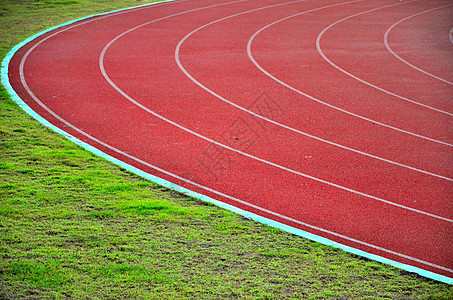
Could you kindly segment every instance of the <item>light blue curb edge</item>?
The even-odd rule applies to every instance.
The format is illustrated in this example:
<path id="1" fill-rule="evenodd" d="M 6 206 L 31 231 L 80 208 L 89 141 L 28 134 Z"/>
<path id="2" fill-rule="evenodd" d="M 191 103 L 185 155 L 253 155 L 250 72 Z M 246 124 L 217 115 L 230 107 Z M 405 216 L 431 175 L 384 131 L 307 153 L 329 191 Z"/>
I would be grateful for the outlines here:
<path id="1" fill-rule="evenodd" d="M 67 133 L 50 123 L 35 112 L 17 95 L 10 84 L 8 76 L 8 67 L 11 59 L 18 50 L 26 44 L 36 38 L 48 32 L 76 22 L 94 17 L 137 8 L 138 7 L 153 5 L 159 3 L 175 1 L 177 0 L 167 0 L 116 10 L 110 12 L 92 15 L 71 21 L 48 29 L 32 36 L 14 47 L 6 56 L 2 62 L 1 69 L 1 81 L 13 100 L 27 113 L 44 125 L 62 135 L 66 138 L 89 151 L 129 171 L 158 184 L 187 195 L 215 205 L 243 216 L 247 218 L 320 243 L 326 245 L 334 247 L 372 260 L 391 265 L 398 268 L 435 280 L 449 284 L 453 284 L 453 278 L 451 278 L 395 261 L 341 244 L 296 228 L 292 227 L 235 207 L 198 193 L 163 179 L 147 173 L 137 168 L 123 162 L 99 150 Z"/>

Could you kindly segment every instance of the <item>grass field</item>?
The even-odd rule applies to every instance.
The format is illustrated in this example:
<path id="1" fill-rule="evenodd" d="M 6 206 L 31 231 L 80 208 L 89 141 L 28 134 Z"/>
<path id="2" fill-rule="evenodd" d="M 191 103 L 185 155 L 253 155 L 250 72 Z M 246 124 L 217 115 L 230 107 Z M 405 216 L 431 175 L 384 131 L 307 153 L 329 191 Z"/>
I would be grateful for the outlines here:
<path id="1" fill-rule="evenodd" d="M 84 150 L 35 121 L 18 107 L 1 86 L 0 99 L 0 299 L 187 299 L 453 299 L 453 287 L 434 281 L 289 234 L 243 218 L 230 212 L 171 191 L 130 173 Z M 45 29 L 79 17 L 149 2 L 132 0 L 79 0 L 75 1 L 11 0 L 0 0 L 0 56 L 2 60 L 12 47 L 32 35 Z"/>

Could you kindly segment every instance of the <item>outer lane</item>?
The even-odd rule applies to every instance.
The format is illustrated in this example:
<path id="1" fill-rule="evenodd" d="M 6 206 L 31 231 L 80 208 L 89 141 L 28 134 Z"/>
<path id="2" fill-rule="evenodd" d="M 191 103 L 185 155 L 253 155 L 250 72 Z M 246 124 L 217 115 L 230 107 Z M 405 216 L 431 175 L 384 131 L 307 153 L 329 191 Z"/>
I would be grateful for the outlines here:
<path id="1" fill-rule="evenodd" d="M 105 141 L 130 153 L 151 160 L 156 159 L 168 169 L 172 169 L 179 174 L 200 169 L 200 161 L 210 149 L 210 145 L 191 138 L 168 125 L 125 102 L 103 82 L 99 81 L 99 72 L 91 65 L 98 54 L 100 48 L 96 43 L 78 46 L 77 33 L 69 33 L 54 39 L 54 48 L 46 44 L 31 56 L 26 71 L 31 88 L 56 111 L 67 119 L 71 119 L 78 127 L 91 132 Z M 320 185 L 312 182 L 295 178 L 282 172 L 264 168 L 258 164 L 233 155 L 232 164 L 222 178 L 233 176 L 237 178 L 234 188 L 228 187 L 231 191 L 246 199 L 251 197 L 251 191 L 256 192 L 260 201 L 267 198 L 270 192 L 283 202 L 270 204 L 266 202 L 256 202 L 276 211 L 287 209 L 289 216 L 298 217 L 307 213 L 299 211 L 301 207 L 314 208 L 326 205 L 328 209 L 318 216 L 308 215 L 304 218 L 317 225 L 322 219 L 329 220 L 331 229 L 350 234 L 359 231 L 360 235 L 366 236 L 366 231 L 376 229 L 372 223 L 365 223 L 366 219 L 374 215 L 376 224 L 382 216 L 375 212 L 375 208 L 359 197 L 353 197 L 341 207 L 340 215 L 349 217 L 352 223 L 362 225 L 348 229 L 345 223 L 339 222 L 337 206 L 333 205 L 338 195 L 338 191 L 327 190 Z M 191 100 L 205 101 L 204 97 L 187 85 L 187 90 L 176 95 L 170 94 L 175 90 L 181 90 L 184 86 L 181 74 L 169 73 L 165 79 L 167 93 L 162 89 L 162 94 L 156 95 L 154 106 L 164 97 L 173 100 L 163 104 L 159 109 L 166 110 L 177 101 L 181 107 L 186 104 L 188 94 L 198 94 Z M 140 67 L 150 66 L 142 62 L 136 66 L 135 73 L 131 75 L 127 68 L 113 73 L 127 81 L 129 76 L 142 76 L 147 85 L 143 86 L 143 81 L 127 86 L 134 92 L 153 84 L 156 77 L 147 77 L 145 69 L 137 73 Z M 421 230 L 426 235 L 431 237 L 424 241 L 434 245 L 449 238 L 449 234 L 441 224 Z M 255 178 L 258 174 L 262 174 L 261 180 L 274 181 L 275 178 L 281 178 L 281 189 L 274 189 L 270 186 L 253 187 L 250 178 Z M 212 118 L 223 121 L 226 126 L 237 119 L 237 115 L 232 115 L 229 108 L 220 107 Z M 384 224 L 388 228 L 398 224 L 398 228 L 414 219 L 412 214 L 403 213 L 399 216 L 392 217 Z M 93 34 L 92 40 L 102 44 L 97 33 L 110 26 L 108 21 L 104 24 L 96 24 L 88 34 Z M 416 225 L 413 229 L 403 226 L 406 231 L 395 232 L 395 240 L 407 239 L 408 232 L 414 232 L 408 236 L 420 234 Z M 212 127 L 207 127 L 201 120 L 195 117 L 193 126 L 208 128 L 213 136 L 226 132 Z M 287 137 L 280 133 L 269 135 L 272 139 L 259 141 L 271 146 L 276 142 L 274 138 L 280 139 L 284 142 Z M 441 261 L 449 258 L 444 256 L 446 251 L 441 244 L 436 253 Z M 362 213 L 354 214 L 358 202 L 363 202 Z M 82 82 L 85 88 L 81 90 L 73 90 L 76 82 Z M 370 241 L 382 243 L 377 231 L 374 237 L 369 237 Z M 141 49 L 139 43 L 135 50 L 150 51 L 145 41 Z M 46 53 L 52 52 L 51 59 L 39 56 L 39 51 Z M 217 187 L 225 189 L 229 184 L 218 182 L 213 182 Z M 72 54 L 71 61 L 79 68 L 63 63 Z M 139 24 L 135 18 L 122 28 L 131 28 L 132 23 Z M 201 182 L 213 181 L 202 174 Z M 444 233 L 436 237 L 432 235 L 431 230 Z M 86 33 L 80 32 L 80 40 L 86 39 Z M 117 56 L 125 61 L 131 58 L 128 51 L 128 57 Z M 239 116 L 246 122 L 253 122 L 245 116 Z M 38 64 L 44 61 L 46 64 L 45 70 Z M 92 79 L 88 84 L 86 78 L 89 73 Z M 54 78 L 60 78 L 59 83 L 55 86 Z M 122 113 L 129 110 L 133 111 L 133 115 Z M 166 45 L 158 45 L 163 50 L 167 50 Z M 203 21 L 199 14 L 196 23 Z M 147 29 L 140 34 L 150 34 Z M 97 94 L 93 95 L 91 89 L 97 90 Z M 94 55 L 83 50 L 90 49 Z M 400 251 L 409 251 L 400 246 Z M 157 58 L 161 53 L 153 52 Z M 417 253 L 417 249 L 411 249 L 412 253 Z M 40 78 L 32 76 L 40 73 Z M 124 138 L 118 142 L 117 136 Z M 64 44 L 66 48 L 58 50 Z M 146 137 L 152 138 L 152 144 Z M 64 73 L 65 80 L 60 79 Z M 193 149 L 190 154 L 187 149 Z M 243 172 L 248 169 L 253 172 Z M 171 108 L 170 113 L 176 112 Z M 198 155 L 194 160 L 193 154 Z M 302 206 L 294 205 L 299 202 Z M 176 32 L 181 30 L 170 29 Z M 244 165 L 238 164 L 243 161 Z"/>
<path id="2" fill-rule="evenodd" d="M 384 36 L 384 41 L 387 49 L 398 59 L 412 68 L 426 75 L 448 84 L 453 85 L 453 64 L 450 59 L 453 55 L 453 50 L 448 40 L 444 38 L 444 34 L 449 31 L 453 23 L 451 19 L 453 12 L 453 3 L 428 9 L 424 8 L 421 12 L 408 16 L 389 27 Z M 392 39 L 396 46 L 401 48 L 396 52 L 392 49 L 393 45 L 388 42 L 389 36 L 391 37 L 395 35 Z M 408 55 L 416 60 L 417 65 L 415 65 L 403 57 Z M 444 75 L 444 79 L 431 72 Z M 419 28 L 418 32 L 413 28 Z M 434 92 L 433 87 L 429 91 Z"/>
<path id="3" fill-rule="evenodd" d="M 317 47 L 320 54 L 331 66 L 361 83 L 400 100 L 405 101 L 445 114 L 447 118 L 453 116 L 451 103 L 444 101 L 435 107 L 429 99 L 420 99 L 423 92 L 432 96 L 438 93 L 448 94 L 453 91 L 449 82 L 439 82 L 438 78 L 426 78 L 426 74 L 420 74 L 418 70 L 403 64 L 399 61 L 395 61 L 395 56 L 388 53 L 384 50 L 385 38 L 388 31 L 387 26 L 391 27 L 392 23 L 400 20 L 400 16 L 405 17 L 409 14 L 424 12 L 439 8 L 442 3 L 432 2 L 427 3 L 418 1 L 400 2 L 390 6 L 384 6 L 352 15 L 332 23 L 321 32 L 317 39 Z M 449 53 L 436 52 L 438 59 L 443 60 L 446 66 L 451 65 L 447 58 Z M 355 56 L 360 57 L 360 65 L 346 58 Z M 399 84 L 391 84 L 391 78 L 400 78 Z M 346 37 L 336 35 L 347 30 L 350 35 Z M 421 50 L 428 52 L 434 50 L 426 45 Z M 385 67 L 376 68 L 377 60 Z M 323 48 L 323 43 L 327 44 L 327 56 Z M 407 35 L 415 33 L 407 27 Z M 372 52 L 368 50 L 369 45 L 374 45 Z M 430 35 L 437 34 L 430 28 Z M 361 24 L 360 30 L 355 26 Z M 386 50 L 389 51 L 389 46 L 385 45 Z M 385 16 L 385 21 L 379 18 Z M 323 41 L 326 34 L 327 41 Z M 384 45 L 381 41 L 384 36 Z M 363 32 L 372 33 L 364 35 Z M 405 37 L 400 43 L 404 43 Z M 374 23 L 369 22 L 370 18 Z"/>
<path id="4" fill-rule="evenodd" d="M 314 85 L 308 80 L 301 80 L 296 76 L 316 76 L 318 68 L 323 68 L 323 62 L 318 60 L 316 55 L 309 53 L 303 53 L 304 57 L 296 54 L 292 58 L 276 55 L 279 64 L 275 64 L 274 60 L 266 57 L 258 58 L 259 62 L 265 65 L 265 69 L 287 82 L 303 91 L 332 103 L 337 106 L 346 108 L 363 115 L 367 115 L 374 119 L 417 133 L 426 134 L 430 132 L 431 136 L 444 140 L 449 136 L 447 127 L 442 129 L 438 127 L 423 126 L 425 123 L 444 126 L 451 123 L 450 117 L 424 111 L 404 103 L 398 107 L 399 102 L 391 97 L 383 97 L 382 92 L 369 90 L 348 77 L 335 83 L 335 76 L 344 77 L 335 70 L 327 74 L 318 75 L 322 80 L 316 81 Z M 352 35 L 355 31 L 357 35 L 355 42 L 341 44 L 344 40 L 348 41 L 348 37 L 343 34 L 341 30 L 332 34 L 331 45 L 334 49 L 340 45 L 346 49 L 337 51 L 342 63 L 354 66 L 356 69 L 362 66 L 361 72 L 373 72 L 380 56 L 375 54 L 383 51 L 366 49 L 367 45 L 376 45 L 372 37 L 381 37 L 377 34 L 369 35 L 365 38 L 372 40 L 360 43 L 361 30 L 369 31 L 363 28 L 357 30 L 357 23 L 350 26 L 348 32 Z M 264 33 L 264 37 L 259 37 L 258 42 L 269 37 L 281 37 L 280 44 L 288 40 L 287 45 L 300 41 L 296 35 L 292 36 L 284 31 L 281 35 L 278 30 L 285 27 L 285 23 L 272 27 Z M 360 55 L 350 58 L 350 53 L 359 53 L 364 56 L 374 57 L 371 61 L 364 60 Z M 282 66 L 288 66 L 292 62 L 295 67 L 290 72 Z M 335 102 L 328 96 L 338 94 L 336 98 L 342 102 Z M 351 85 L 355 88 L 351 90 L 357 95 L 350 95 L 347 90 Z M 364 49 L 350 49 L 354 45 L 360 46 Z M 384 75 L 380 73 L 379 79 L 386 80 Z M 304 66 L 303 70 L 298 68 L 298 64 Z M 288 49 L 280 49 L 281 52 L 292 50 Z M 269 47 L 263 42 L 261 47 Z M 379 99 L 377 103 L 371 100 Z M 306 47 L 302 43 L 299 47 Z M 375 109 L 377 104 L 380 109 Z M 322 81 L 326 84 L 317 83 Z M 359 98 L 362 94 L 365 97 Z M 378 40 L 378 45 L 382 43 Z M 343 91 L 341 95 L 338 91 Z M 307 46 L 310 43 L 308 39 Z"/>
<path id="5" fill-rule="evenodd" d="M 252 49 L 259 63 L 264 65 L 264 69 L 269 70 L 277 79 L 282 78 L 302 91 L 334 104 L 352 108 L 358 112 L 361 105 L 367 105 L 364 114 L 372 114 L 380 120 L 388 121 L 383 118 L 392 117 L 396 122 L 406 121 L 405 127 L 419 128 L 433 132 L 443 139 L 451 137 L 451 121 L 449 117 L 444 117 L 435 112 L 431 113 L 419 108 L 412 108 L 405 103 L 401 103 L 392 99 L 387 99 L 378 93 L 370 93 L 370 91 L 353 81 L 343 80 L 335 80 L 338 75 L 335 71 L 330 73 L 324 72 L 321 77 L 318 71 L 324 67 L 318 56 L 311 49 L 311 39 L 299 39 L 300 34 L 292 36 L 288 34 L 287 27 L 284 23 L 279 26 L 274 26 L 259 35 Z M 350 124 L 351 130 L 343 131 L 341 135 L 334 136 L 328 138 L 337 141 L 354 141 L 353 136 L 359 127 L 363 136 L 369 136 L 362 143 L 345 144 L 352 147 L 357 147 L 361 150 L 411 165 L 415 165 L 425 169 L 430 169 L 433 163 L 441 168 L 451 165 L 451 159 L 449 155 L 443 155 L 445 147 L 439 147 L 421 142 L 402 135 L 395 135 L 391 132 L 383 130 L 376 131 L 371 123 L 367 130 L 365 123 L 356 122 L 353 118 L 344 118 L 343 126 Z M 321 122 L 316 122 L 317 136 L 324 136 L 336 130 Z M 270 43 L 274 39 L 280 46 L 279 52 L 273 52 L 275 57 L 267 57 L 265 51 L 269 51 Z M 291 53 L 291 48 L 284 45 L 295 45 L 305 50 L 290 56 L 285 56 L 284 53 Z M 353 59 L 343 59 L 343 63 L 353 63 L 360 67 L 361 63 L 359 56 Z M 318 22 L 319 16 L 308 16 L 303 16 L 307 22 L 313 21 Z M 396 137 L 391 140 L 400 141 L 400 144 L 388 143 L 387 139 L 390 134 Z M 334 37 L 345 37 L 340 31 L 335 33 Z M 323 117 L 311 115 L 310 119 L 315 120 Z M 424 153 L 417 153 L 417 158 L 412 154 L 422 150 Z M 265 49 L 262 57 L 259 48 Z M 413 157 L 403 157 L 410 152 Z M 364 70 L 374 71 L 368 66 Z M 418 146 L 409 150 L 416 142 Z M 310 80 L 315 77 L 319 77 L 319 80 Z M 323 126 L 325 133 L 320 133 Z M 297 102 L 300 108 L 303 103 Z M 385 79 L 382 73 L 379 77 Z M 322 109 L 322 115 L 327 114 Z M 364 65 L 369 63 L 363 60 Z M 310 112 L 304 109 L 305 114 Z M 305 98 L 305 102 L 311 100 Z M 381 139 L 381 143 L 375 144 Z M 373 143 L 367 144 L 367 140 Z"/>

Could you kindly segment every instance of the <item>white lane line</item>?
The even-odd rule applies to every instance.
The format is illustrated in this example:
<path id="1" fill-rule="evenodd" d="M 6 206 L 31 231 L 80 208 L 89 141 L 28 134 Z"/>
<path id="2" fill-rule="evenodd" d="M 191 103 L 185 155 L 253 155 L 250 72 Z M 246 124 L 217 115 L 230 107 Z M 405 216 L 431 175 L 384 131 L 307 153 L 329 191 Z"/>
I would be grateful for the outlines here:
<path id="1" fill-rule="evenodd" d="M 442 220 L 453 223 L 453 220 L 440 216 L 395 203 L 381 198 L 364 193 L 312 176 L 277 164 L 238 150 L 218 142 L 202 135 L 179 124 L 157 113 L 141 104 L 123 91 L 111 80 L 104 68 L 104 61 L 105 53 L 112 44 L 121 37 L 135 29 L 142 27 L 145 25 L 140 25 L 119 35 L 110 41 L 104 48 L 101 53 L 99 60 L 99 67 L 106 81 L 125 98 L 145 111 L 178 128 L 199 138 L 226 149 L 263 163 L 302 177 L 308 178 L 313 180 L 330 186 L 375 200 L 384 203 L 404 209 L 416 212 Z M 150 24 L 153 22 L 149 22 L 146 24 Z M 201 9 L 197 9 L 198 12 Z M 192 10 L 187 12 L 193 12 Z"/>
<path id="2" fill-rule="evenodd" d="M 273 124 L 294 132 L 325 143 L 362 155 L 388 163 L 409 169 L 418 172 L 443 179 L 453 181 L 453 179 L 448 177 L 437 174 L 400 163 L 374 155 L 339 144 L 335 143 L 307 133 L 262 116 L 248 109 L 238 105 L 211 90 L 193 77 L 184 67 L 180 60 L 180 50 L 184 42 L 195 33 L 209 26 L 222 21 L 245 14 L 268 8 L 294 3 L 300 1 L 294 1 L 286 3 L 264 7 L 243 12 L 222 18 L 204 25 L 187 34 L 178 44 L 175 51 L 175 59 L 178 66 L 185 75 L 193 82 L 206 91 L 220 100 L 233 106 L 256 117 Z M 322 7 L 306 11 L 297 15 L 299 15 L 337 6 L 349 4 L 362 1 L 363 0 L 356 0 Z"/>
<path id="3" fill-rule="evenodd" d="M 356 80 L 364 84 L 374 88 L 382 92 L 400 99 L 431 110 L 451 116 L 453 116 L 453 113 L 452 113 L 439 109 L 429 106 L 402 96 L 384 89 L 360 78 L 340 67 L 331 61 L 325 54 L 322 49 L 320 45 L 320 41 L 325 32 L 336 25 L 340 23 L 358 16 L 373 12 L 387 8 L 399 5 L 403 5 L 420 0 L 415 0 L 411 1 L 388 5 L 358 13 L 347 17 L 337 21 L 333 23 L 324 29 L 318 36 L 316 41 L 316 45 L 318 52 L 322 57 L 325 61 L 338 70 Z M 451 144 L 446 143 L 418 135 L 416 136 L 451 146 Z"/>
<path id="4" fill-rule="evenodd" d="M 449 33 L 449 39 L 452 44 L 453 44 L 453 29 L 452 27 Z"/>
<path id="5" fill-rule="evenodd" d="M 390 254 L 429 266 L 453 273 L 453 269 L 448 268 L 428 262 L 397 252 L 365 242 L 325 229 L 302 222 L 280 214 L 260 207 L 231 196 L 225 194 L 204 186 L 174 174 L 146 162 L 136 157 L 126 153 L 108 144 L 103 142 L 80 129 L 64 119 L 50 109 L 34 95 L 26 82 L 23 69 L 27 58 L 34 49 L 45 40 L 46 40 L 52 36 L 49 36 L 39 42 L 29 50 L 27 52 L 21 60 L 20 69 L 20 76 L 22 84 L 31 97 L 44 109 L 51 115 L 67 126 L 93 141 L 119 154 L 129 158 L 148 167 L 152 168 L 157 171 L 205 190 L 234 201 L 270 214 L 295 223 L 313 229 L 353 242 Z M 68 28 L 51 35 L 54 36 L 71 28 Z M 79 26 L 79 25 L 70 27 L 73 28 Z"/>
<path id="6" fill-rule="evenodd" d="M 425 74 L 429 76 L 444 82 L 448 84 L 453 85 L 453 82 L 447 80 L 435 75 L 415 66 L 404 59 L 395 52 L 390 46 L 388 42 L 388 36 L 391 30 L 398 25 L 405 21 L 420 15 L 444 8 L 453 6 L 453 4 L 448 4 L 450 5 L 446 5 L 439 7 L 427 10 L 410 16 L 403 19 L 395 23 L 390 27 L 387 30 L 384 35 L 384 43 L 388 51 L 395 57 L 399 60 L 412 68 Z"/>

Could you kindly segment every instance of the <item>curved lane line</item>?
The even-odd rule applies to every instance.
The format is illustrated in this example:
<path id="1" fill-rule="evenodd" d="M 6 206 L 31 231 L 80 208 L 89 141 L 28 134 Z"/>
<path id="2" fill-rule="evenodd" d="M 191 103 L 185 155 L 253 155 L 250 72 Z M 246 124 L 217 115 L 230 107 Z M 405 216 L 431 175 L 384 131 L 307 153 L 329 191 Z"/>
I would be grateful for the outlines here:
<path id="1" fill-rule="evenodd" d="M 349 252 L 364 256 L 384 263 L 388 263 L 394 266 L 419 273 L 424 276 L 447 283 L 452 284 L 453 279 L 449 277 L 428 271 L 409 265 L 401 263 L 373 254 L 347 246 L 287 225 L 280 223 L 234 207 L 198 193 L 196 193 L 138 169 L 115 158 L 76 138 L 52 124 L 31 109 L 17 94 L 11 86 L 8 75 L 8 68 L 12 57 L 22 46 L 34 39 L 54 29 L 74 23 L 69 22 L 47 30 L 28 39 L 12 49 L 7 55 L 2 63 L 2 81 L 7 87 L 8 92 L 12 95 L 13 100 L 22 108 L 40 122 L 46 126 L 54 130 L 77 144 L 94 153 L 128 169 L 140 175 L 164 185 L 175 188 L 181 191 L 210 202 L 227 209 L 267 224 L 302 236 L 322 243 L 340 248 Z M 103 142 L 84 132 L 59 116 L 45 105 L 32 93 L 30 96 L 42 107 L 53 116 L 71 128 L 90 139 L 101 144 L 109 149 L 163 173 L 221 196 L 226 197 L 234 201 L 242 201 L 208 188 L 186 179 L 159 168 L 128 154 L 121 151 Z M 333 236 L 338 236 L 385 252 L 443 270 L 453 273 L 453 270 L 383 248 L 344 236 L 335 232 L 331 232 Z M 330 231 L 307 224 L 309 228 L 318 229 L 323 232 L 328 232 Z M 289 218 L 282 215 L 281 218 L 289 220 Z M 305 225 L 301 221 L 294 220 L 300 224 Z M 268 211 L 270 213 L 277 216 L 279 214 Z M 250 206 L 250 204 L 243 202 L 243 204 Z M 257 205 L 256 209 L 260 209 Z"/>
<path id="2" fill-rule="evenodd" d="M 453 44 L 453 29 L 452 27 L 449 33 L 449 39 L 452 44 Z"/>
<path id="3" fill-rule="evenodd" d="M 430 73 L 422 69 L 417 67 L 401 57 L 396 53 L 393 50 L 390 46 L 388 42 L 388 36 L 391 30 L 398 25 L 403 22 L 414 17 L 430 12 L 444 8 L 453 6 L 453 4 L 448 4 L 450 5 L 447 5 L 431 9 L 412 15 L 401 20 L 397 22 L 390 27 L 388 29 L 385 33 L 384 36 L 384 43 L 388 51 L 399 60 L 412 68 L 425 74 L 429 76 L 444 82 L 448 84 L 453 85 L 453 82 L 447 80 Z"/>
<path id="4" fill-rule="evenodd" d="M 175 51 L 175 60 L 182 72 L 193 82 L 206 91 L 220 100 L 254 116 L 270 123 L 294 132 L 325 143 L 362 155 L 388 163 L 402 167 L 432 176 L 451 181 L 453 181 L 453 179 L 448 177 L 437 174 L 400 163 L 374 155 L 327 140 L 310 134 L 273 120 L 269 119 L 241 106 L 240 106 L 211 90 L 194 78 L 184 67 L 180 60 L 180 49 L 183 43 L 193 34 L 213 24 L 235 17 L 267 8 L 274 7 L 273 5 L 261 8 L 252 10 L 236 14 L 223 18 L 217 20 L 204 25 L 187 34 L 178 44 Z M 353 3 L 363 1 L 361 0 L 357 0 L 355 1 L 350 1 L 309 10 L 298 14 L 300 15 L 324 9 Z M 276 6 L 290 4 L 300 1 L 295 1 L 277 5 Z"/>
<path id="5" fill-rule="evenodd" d="M 374 196 L 339 185 L 313 176 L 291 169 L 252 155 L 238 150 L 209 138 L 202 135 L 179 124 L 157 113 L 141 104 L 123 91 L 111 80 L 104 68 L 104 58 L 106 52 L 111 45 L 121 37 L 130 32 L 145 25 L 143 24 L 127 31 L 119 35 L 110 41 L 104 48 L 101 53 L 99 60 L 99 67 L 105 79 L 115 90 L 125 98 L 138 107 L 160 119 L 178 128 L 199 138 L 226 149 L 252 159 L 277 168 L 288 172 L 297 175 L 349 192 L 355 194 L 397 207 L 422 214 L 441 220 L 448 222 L 453 223 L 453 220 L 445 217 L 440 216 L 399 204 Z M 153 23 L 147 21 L 147 25 Z"/>
<path id="6" fill-rule="evenodd" d="M 435 111 L 451 116 L 453 116 L 453 113 L 448 112 L 443 110 L 432 107 L 421 103 L 391 92 L 373 84 L 362 79 L 343 69 L 331 61 L 325 54 L 322 50 L 320 45 L 320 41 L 325 32 L 336 25 L 342 22 L 364 14 L 395 6 L 415 2 L 420 0 L 414 0 L 412 1 L 406 2 L 383 6 L 378 8 L 373 9 L 349 16 L 333 23 L 324 29 L 318 36 L 316 41 L 316 45 L 318 52 L 322 57 L 325 61 L 338 70 L 356 80 L 364 84 L 374 88 L 389 95 L 396 97 L 400 99 Z M 453 146 L 452 144 L 450 144 L 432 139 L 419 135 L 406 132 L 413 135 L 436 142 L 451 146 Z"/>

